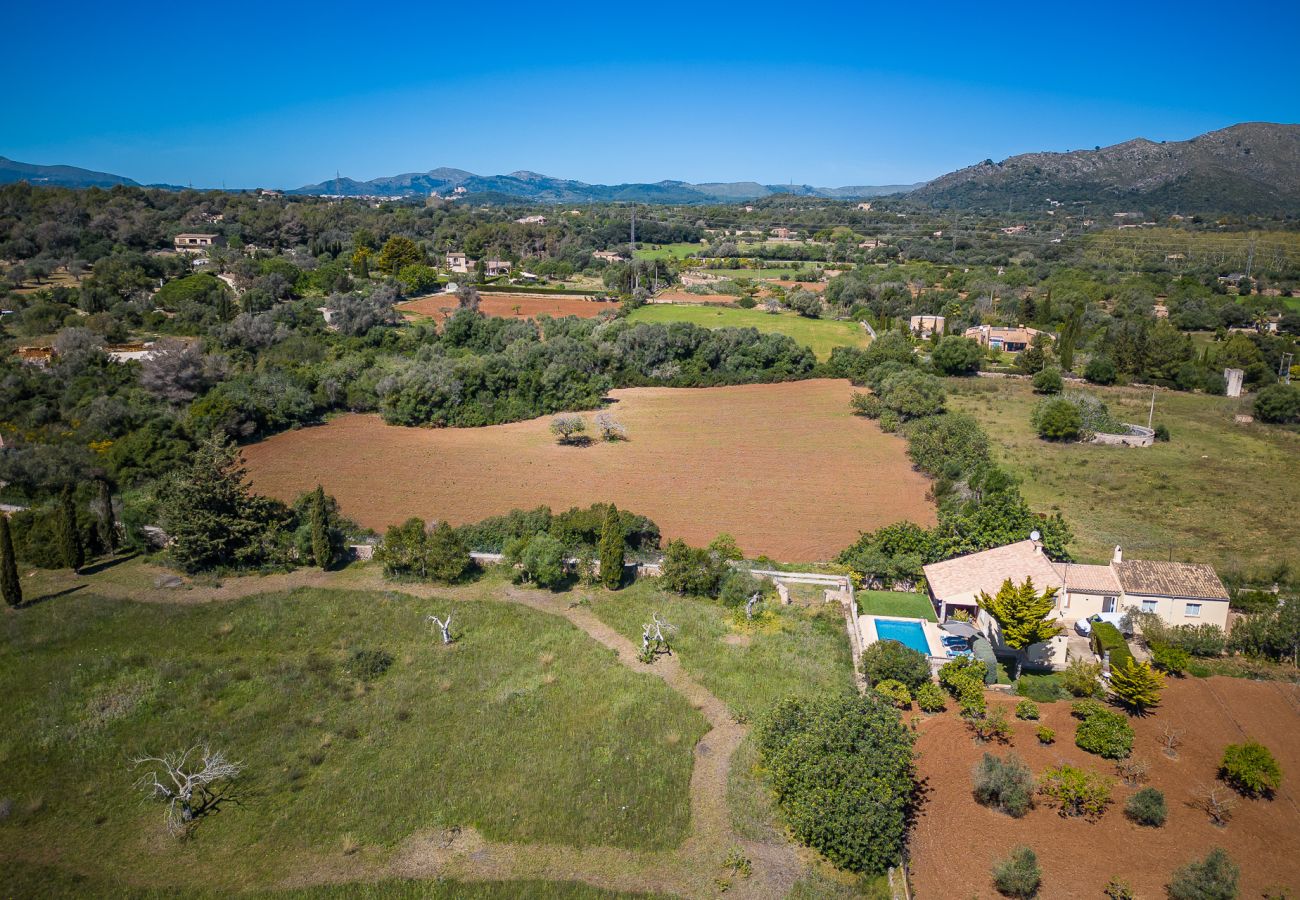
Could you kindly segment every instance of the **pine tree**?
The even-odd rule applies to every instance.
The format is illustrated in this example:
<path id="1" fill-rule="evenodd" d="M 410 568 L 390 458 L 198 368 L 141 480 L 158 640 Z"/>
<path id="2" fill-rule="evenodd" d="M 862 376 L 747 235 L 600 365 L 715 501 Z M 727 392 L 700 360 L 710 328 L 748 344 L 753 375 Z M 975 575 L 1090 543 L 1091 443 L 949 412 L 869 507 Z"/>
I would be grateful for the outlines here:
<path id="1" fill-rule="evenodd" d="M 76 508 L 72 488 L 68 486 L 63 489 L 60 500 L 59 541 L 61 557 L 66 567 L 71 568 L 74 572 L 79 570 L 84 563 L 84 551 L 78 530 Z"/>
<path id="2" fill-rule="evenodd" d="M 1030 577 L 1017 587 L 1007 578 L 994 598 L 981 591 L 977 599 L 979 607 L 988 613 L 999 625 L 1002 643 L 1013 650 L 1021 651 L 1034 644 L 1047 641 L 1061 632 L 1063 628 L 1047 617 L 1054 609 L 1057 589 L 1052 587 L 1039 594 Z M 1018 652 L 1016 660 L 1016 678 L 1019 674 L 1020 656 Z"/>
<path id="3" fill-rule="evenodd" d="M 112 554 L 117 551 L 117 531 L 113 505 L 111 488 L 106 478 L 98 478 L 97 482 L 98 488 L 99 522 L 99 532 L 100 540 L 107 553 Z"/>
<path id="4" fill-rule="evenodd" d="M 329 569 L 334 563 L 333 550 L 330 539 L 329 512 L 325 495 L 322 486 L 318 484 L 313 494 L 310 516 L 311 542 L 313 558 L 316 565 L 323 569 Z"/>
<path id="5" fill-rule="evenodd" d="M 608 509 L 603 523 L 599 549 L 600 573 L 601 583 L 608 589 L 614 590 L 621 586 L 625 559 L 624 543 L 625 539 L 617 507 L 611 503 Z"/>
<path id="6" fill-rule="evenodd" d="M 16 559 L 8 517 L 0 511 L 0 593 L 5 603 L 11 607 L 16 607 L 22 604 L 22 592 L 16 565 Z"/>
<path id="7" fill-rule="evenodd" d="M 1130 709 L 1141 712 L 1158 704 L 1164 681 L 1163 676 L 1153 670 L 1148 662 L 1138 663 L 1130 657 L 1124 665 L 1112 667 L 1110 679 L 1110 688 L 1121 703 Z"/>

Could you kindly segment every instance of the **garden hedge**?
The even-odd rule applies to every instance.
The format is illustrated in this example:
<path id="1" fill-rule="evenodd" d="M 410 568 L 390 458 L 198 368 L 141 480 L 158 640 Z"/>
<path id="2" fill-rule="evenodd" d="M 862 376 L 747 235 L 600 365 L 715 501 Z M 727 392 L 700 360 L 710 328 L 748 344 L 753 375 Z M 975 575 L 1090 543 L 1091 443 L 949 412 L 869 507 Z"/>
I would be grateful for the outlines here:
<path id="1" fill-rule="evenodd" d="M 1106 651 L 1110 651 L 1110 662 L 1112 668 L 1126 664 L 1126 660 L 1134 660 L 1133 655 L 1118 628 L 1107 622 L 1094 622 L 1090 638 L 1092 648 L 1099 657 L 1103 657 Z"/>

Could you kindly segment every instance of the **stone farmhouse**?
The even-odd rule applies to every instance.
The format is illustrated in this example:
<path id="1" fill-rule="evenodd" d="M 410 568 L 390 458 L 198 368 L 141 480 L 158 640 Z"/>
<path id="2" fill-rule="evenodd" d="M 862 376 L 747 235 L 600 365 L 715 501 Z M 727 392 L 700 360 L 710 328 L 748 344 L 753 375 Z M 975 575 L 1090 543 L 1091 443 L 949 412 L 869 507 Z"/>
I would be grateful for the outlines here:
<path id="1" fill-rule="evenodd" d="M 1230 596 L 1211 565 L 1151 560 L 1125 560 L 1118 545 L 1110 562 L 1104 566 L 1050 561 L 1036 541 L 1026 540 L 923 567 L 930 595 L 942 623 L 960 609 L 971 616 L 977 628 L 999 646 L 998 625 L 978 607 L 977 598 L 982 591 L 993 596 L 1007 578 L 1018 585 L 1029 577 L 1040 591 L 1052 586 L 1057 589 L 1054 617 L 1069 629 L 1077 621 L 1099 613 L 1122 613 L 1132 610 L 1159 615 L 1165 622 L 1173 626 L 1210 624 L 1226 629 Z M 1031 662 L 1055 667 L 1065 665 L 1065 639 L 1064 634 L 1049 645 L 1036 645 L 1027 651 Z"/>
<path id="2" fill-rule="evenodd" d="M 945 329 L 945 317 L 940 315 L 912 315 L 910 319 L 909 327 L 912 333 L 922 338 L 926 338 L 936 333 L 942 335 Z"/>
<path id="3" fill-rule="evenodd" d="M 468 273 L 469 269 L 469 259 L 465 253 L 456 251 L 452 251 L 445 254 L 445 262 L 446 268 L 455 273 Z"/>
<path id="4" fill-rule="evenodd" d="M 976 341 L 983 346 L 1010 352 L 1018 352 L 1023 350 L 1038 336 L 1047 333 L 1026 326 L 1006 327 L 979 325 L 967 329 L 964 333 L 965 337 Z"/>
<path id="5" fill-rule="evenodd" d="M 174 249 L 179 252 L 201 253 L 215 247 L 224 246 L 225 242 L 224 238 L 220 235 L 200 233 L 182 233 L 175 236 L 174 241 Z"/>

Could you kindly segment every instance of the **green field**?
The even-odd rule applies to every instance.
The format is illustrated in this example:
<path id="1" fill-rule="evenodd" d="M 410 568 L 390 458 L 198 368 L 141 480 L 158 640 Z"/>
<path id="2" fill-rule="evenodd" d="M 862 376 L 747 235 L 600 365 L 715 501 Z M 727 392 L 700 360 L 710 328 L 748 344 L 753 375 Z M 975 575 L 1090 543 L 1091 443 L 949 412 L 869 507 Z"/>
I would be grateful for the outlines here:
<path id="1" fill-rule="evenodd" d="M 10 810 L 0 821 L 0 858 L 29 867 L 58 864 L 105 882 L 221 892 L 269 888 L 318 859 L 374 860 L 417 832 L 473 825 L 487 840 L 660 850 L 676 847 L 688 833 L 693 747 L 708 727 L 702 716 L 661 680 L 631 671 L 566 620 L 513 604 L 460 600 L 453 604 L 459 641 L 447 649 L 437 642 L 424 616 L 449 611 L 453 603 L 395 593 L 304 589 L 228 602 L 157 604 L 102 599 L 87 590 L 48 599 L 7 617 L 0 667 L 6 698 L 0 730 L 0 756 L 6 772 L 0 792 Z M 134 787 L 133 757 L 176 751 L 206 741 L 247 765 L 240 802 L 202 821 L 192 841 L 170 839 L 162 829 L 163 807 Z M 353 657 L 357 650 L 381 650 L 391 656 L 391 668 L 368 678 Z M 607 896 L 582 890 L 544 896 Z"/>
<path id="2" fill-rule="evenodd" d="M 771 279 L 782 280 L 790 280 L 799 269 L 795 267 L 754 269 L 742 268 L 716 268 L 701 269 L 700 271 L 726 278 L 747 278 L 753 280 Z"/>
<path id="3" fill-rule="evenodd" d="M 860 614 L 917 618 L 938 621 L 931 601 L 925 595 L 914 593 L 868 590 L 856 591 L 856 598 Z"/>
<path id="4" fill-rule="evenodd" d="M 1294 512 L 1300 504 L 1300 433 L 1262 424 L 1234 425 L 1234 413 L 1250 413 L 1250 400 L 1166 391 L 1157 392 L 1154 421 L 1168 426 L 1172 441 L 1141 449 L 1084 444 L 1055 444 L 1039 440 L 1030 426 L 1030 413 L 1038 400 L 1026 379 L 948 379 L 951 408 L 972 413 L 989 433 L 1000 461 L 1023 479 L 1023 493 L 1035 510 L 1061 510 L 1075 531 L 1074 555 L 1087 562 L 1105 562 L 1119 543 L 1130 558 L 1170 559 L 1212 563 L 1222 571 L 1260 572 L 1283 562 L 1300 572 L 1300 540 L 1295 539 Z M 1152 393 L 1147 389 L 1086 387 L 1087 391 L 1101 397 L 1122 421 L 1145 424 Z"/>
<path id="5" fill-rule="evenodd" d="M 647 260 L 660 259 L 682 259 L 703 249 L 706 245 L 699 243 L 684 243 L 642 246 L 634 251 L 634 258 Z"/>
<path id="6" fill-rule="evenodd" d="M 644 305 L 630 315 L 631 321 L 659 323 L 686 322 L 709 328 L 738 327 L 753 327 L 761 332 L 786 334 L 800 344 L 810 347 L 819 359 L 827 359 L 835 346 L 866 346 L 870 341 L 869 336 L 861 326 L 855 322 L 820 319 L 810 319 L 787 312 L 772 314 L 756 309 L 750 310 L 726 307 L 671 304 Z"/>

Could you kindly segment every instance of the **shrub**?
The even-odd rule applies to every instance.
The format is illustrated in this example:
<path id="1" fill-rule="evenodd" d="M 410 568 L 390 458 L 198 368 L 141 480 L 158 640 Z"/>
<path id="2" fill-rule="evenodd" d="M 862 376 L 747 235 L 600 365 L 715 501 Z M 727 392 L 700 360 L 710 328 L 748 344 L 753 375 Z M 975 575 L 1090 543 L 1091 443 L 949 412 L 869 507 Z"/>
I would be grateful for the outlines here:
<path id="1" fill-rule="evenodd" d="M 1040 743 L 1047 745 L 1054 743 L 1055 739 L 1055 730 L 1048 726 L 1044 725 L 1040 725 L 1036 730 L 1036 735 Z"/>
<path id="2" fill-rule="evenodd" d="M 1094 622 L 1092 626 L 1090 639 L 1093 650 L 1100 657 L 1109 652 L 1112 672 L 1117 668 L 1123 666 L 1126 662 L 1133 661 L 1132 653 L 1118 628 L 1107 622 Z"/>
<path id="3" fill-rule="evenodd" d="M 1059 370 L 1052 368 L 1046 368 L 1035 374 L 1032 381 L 1034 393 L 1053 395 L 1062 393 L 1063 388 L 1063 381 Z"/>
<path id="4" fill-rule="evenodd" d="M 437 525 L 427 537 L 425 552 L 429 576 L 438 581 L 453 583 L 464 579 L 472 570 L 474 563 L 458 533 L 450 524 L 444 521 Z"/>
<path id="5" fill-rule="evenodd" d="M 1011 733 L 1010 727 L 1004 708 L 998 707 L 986 712 L 972 712 L 968 714 L 963 706 L 963 714 L 971 731 L 979 742 L 996 741 L 1002 743 L 1008 743 Z"/>
<path id="6" fill-rule="evenodd" d="M 382 676 L 391 666 L 394 660 L 392 655 L 381 649 L 359 649 L 353 653 L 349 666 L 349 670 L 354 676 L 363 681 L 372 681 Z"/>
<path id="7" fill-rule="evenodd" d="M 1104 713 L 1109 711 L 1104 704 L 1094 699 L 1084 699 L 1076 701 L 1071 704 L 1071 715 L 1081 720 L 1085 720 L 1091 716 L 1098 713 Z"/>
<path id="8" fill-rule="evenodd" d="M 832 696 L 785 699 L 770 711 L 757 730 L 759 752 L 788 825 L 798 840 L 823 854 L 833 865 L 856 872 L 880 874 L 896 863 L 903 849 L 916 792 L 912 732 L 902 723 L 898 712 L 876 696 Z"/>
<path id="9" fill-rule="evenodd" d="M 1215 848 L 1202 861 L 1192 861 L 1175 871 L 1168 887 L 1168 893 L 1171 900 L 1234 900 L 1238 895 L 1237 884 L 1240 870 L 1222 848 Z"/>
<path id="10" fill-rule="evenodd" d="M 1281 424 L 1300 422 L 1300 385 L 1273 384 L 1262 388 L 1256 396 L 1254 403 L 1254 416 L 1262 422 Z"/>
<path id="11" fill-rule="evenodd" d="M 1125 807 L 1125 813 L 1131 820 L 1140 825 L 1150 827 L 1160 827 L 1165 823 L 1168 811 L 1163 793 L 1154 787 L 1145 787 L 1133 794 L 1128 801 Z"/>
<path id="12" fill-rule="evenodd" d="M 1100 680 L 1101 668 L 1099 664 L 1075 658 L 1060 675 L 1060 682 L 1067 692 L 1076 697 L 1095 697 L 1101 693 L 1101 685 Z"/>
<path id="13" fill-rule="evenodd" d="M 1114 363 L 1107 357 L 1102 355 L 1092 357 L 1085 368 L 1084 375 L 1085 379 L 1093 384 L 1108 385 L 1114 384 L 1118 377 L 1118 373 Z"/>
<path id="14" fill-rule="evenodd" d="M 1133 731 L 1125 716 L 1107 709 L 1094 701 L 1082 701 L 1074 706 L 1091 703 L 1094 707 L 1083 718 L 1076 731 L 1076 745 L 1087 752 L 1094 753 L 1108 759 L 1123 759 L 1130 755 L 1134 738 Z"/>
<path id="15" fill-rule="evenodd" d="M 900 681 L 892 679 L 885 679 L 876 684 L 874 689 L 877 693 L 895 706 L 901 709 L 909 709 L 912 702 L 912 696 L 907 686 Z"/>
<path id="16" fill-rule="evenodd" d="M 964 692 L 972 688 L 978 691 L 982 696 L 986 672 L 986 666 L 978 660 L 967 657 L 952 660 L 941 667 L 938 674 L 939 682 L 955 698 L 960 700 Z"/>
<path id="17" fill-rule="evenodd" d="M 1033 417 L 1033 424 L 1038 435 L 1045 439 L 1055 441 L 1073 441 L 1080 437 L 1083 425 L 1082 416 L 1077 406 L 1064 399 L 1046 400 L 1040 408 L 1035 410 Z"/>
<path id="18" fill-rule="evenodd" d="M 1190 654 L 1184 649 L 1161 643 L 1157 643 L 1150 646 L 1152 662 L 1156 669 L 1167 674 L 1182 677 L 1186 672 L 1191 662 Z"/>
<path id="19" fill-rule="evenodd" d="M 666 547 L 660 576 L 670 589 L 680 594 L 709 597 L 716 597 L 720 591 L 722 580 L 727 571 L 726 563 L 703 548 L 692 548 L 680 539 L 673 539 Z"/>
<path id="20" fill-rule="evenodd" d="M 1010 857 L 995 864 L 992 871 L 994 887 L 1003 895 L 1015 898 L 1031 898 L 1038 892 L 1042 879 L 1035 853 L 1029 847 L 1018 847 L 1012 851 Z"/>
<path id="21" fill-rule="evenodd" d="M 885 680 L 899 681 L 910 690 L 914 690 L 930 679 L 930 666 L 925 655 L 894 640 L 878 640 L 864 650 L 861 657 L 861 666 L 868 683 L 874 686 Z"/>
<path id="22" fill-rule="evenodd" d="M 1163 676 L 1152 670 L 1150 663 L 1145 662 L 1137 663 L 1131 656 L 1126 663 L 1117 667 L 1113 666 L 1111 672 L 1110 687 L 1116 698 L 1123 706 L 1139 713 L 1157 705 L 1164 685 Z"/>
<path id="23" fill-rule="evenodd" d="M 942 382 L 935 376 L 912 369 L 904 369 L 888 375 L 881 383 L 877 393 L 886 407 L 896 413 L 900 421 L 935 415 L 943 411 L 946 401 Z"/>
<path id="24" fill-rule="evenodd" d="M 1169 442 L 1171 437 L 1170 430 L 1164 423 L 1156 423 L 1154 430 L 1154 439 L 1159 442 Z"/>
<path id="25" fill-rule="evenodd" d="M 1030 768 L 1015 754 L 1010 752 L 1004 759 L 985 752 L 980 762 L 972 768 L 973 789 L 974 799 L 983 805 L 997 808 L 1015 818 L 1022 817 L 1032 806 L 1035 784 Z"/>
<path id="26" fill-rule="evenodd" d="M 516 576 L 523 581 L 530 581 L 543 588 L 556 589 L 562 587 L 568 576 L 565 564 L 565 549 L 563 543 L 549 534 L 543 533 L 526 540 L 522 539 L 513 546 L 507 549 L 506 558 L 516 560 L 521 567 Z"/>
<path id="27" fill-rule="evenodd" d="M 957 376 L 972 375 L 978 371 L 984 351 L 976 341 L 957 335 L 948 335 L 941 338 L 931 354 L 931 361 L 937 371 L 944 375 Z"/>
<path id="28" fill-rule="evenodd" d="M 922 711 L 929 713 L 935 713 L 943 711 L 946 707 L 943 692 L 935 682 L 928 681 L 918 687 L 914 693 L 915 700 Z"/>
<path id="29" fill-rule="evenodd" d="M 1241 744 L 1232 744 L 1225 748 L 1219 771 L 1222 778 L 1245 796 L 1269 796 L 1280 786 L 1282 775 L 1280 766 L 1267 748 L 1256 741 L 1248 741 Z"/>
<path id="30" fill-rule="evenodd" d="M 1062 684 L 1061 678 L 1058 674 L 1038 675 L 1023 672 L 1016 683 L 1016 693 L 1039 703 L 1048 703 L 1063 699 L 1069 696 Z"/>
<path id="31" fill-rule="evenodd" d="M 878 396 L 854 391 L 850 399 L 850 405 L 854 414 L 863 416 L 872 419 L 878 419 L 884 411 L 885 407 Z"/>
<path id="32" fill-rule="evenodd" d="M 898 414 L 894 411 L 886 408 L 881 414 L 878 421 L 881 430 L 886 433 L 896 433 L 901 425 L 902 420 Z"/>
<path id="33" fill-rule="evenodd" d="M 1040 711 L 1038 705 L 1033 701 L 1029 699 L 1022 699 L 1017 704 L 1015 711 L 1016 717 L 1023 720 L 1037 720 L 1040 716 Z"/>
<path id="34" fill-rule="evenodd" d="M 1073 766 L 1063 765 L 1045 771 L 1039 779 L 1039 793 L 1050 799 L 1057 806 L 1061 816 L 1095 819 L 1100 817 L 1111 800 L 1110 796 L 1112 785 L 1112 779 Z"/>
<path id="35" fill-rule="evenodd" d="M 1118 878 L 1112 878 L 1103 889 L 1103 894 L 1110 900 L 1135 900 L 1135 895 L 1128 883 Z"/>

